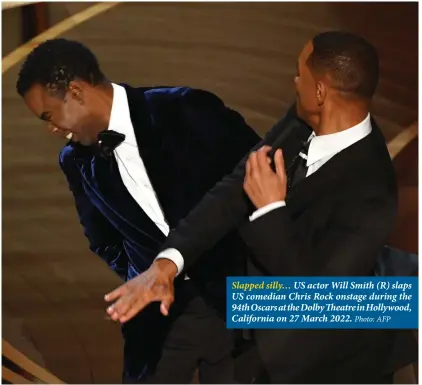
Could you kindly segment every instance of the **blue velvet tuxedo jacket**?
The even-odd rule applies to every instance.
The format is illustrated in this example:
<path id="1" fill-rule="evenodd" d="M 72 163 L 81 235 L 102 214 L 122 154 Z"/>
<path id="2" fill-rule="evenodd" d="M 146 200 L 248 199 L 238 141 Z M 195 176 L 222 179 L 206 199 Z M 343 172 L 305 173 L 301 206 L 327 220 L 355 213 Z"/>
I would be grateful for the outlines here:
<path id="1" fill-rule="evenodd" d="M 185 87 L 133 88 L 125 84 L 131 116 L 139 151 L 170 228 L 176 227 L 179 220 L 184 218 L 209 189 L 213 187 L 223 176 L 231 172 L 234 167 L 261 138 L 248 126 L 241 115 L 225 106 L 221 100 L 210 92 Z M 85 146 L 70 141 L 60 152 L 59 163 L 68 180 L 69 187 L 73 194 L 78 214 L 91 250 L 98 255 L 117 273 L 124 279 L 130 279 L 148 268 L 156 256 L 166 237 L 134 200 L 125 187 L 120 177 L 114 156 L 104 157 L 98 154 L 95 146 Z M 204 256 L 205 262 L 200 261 L 187 272 L 191 278 L 206 286 L 219 280 L 223 283 L 225 274 L 242 274 L 247 249 L 236 233 L 231 233 Z M 213 258 L 206 258 L 211 253 Z"/>

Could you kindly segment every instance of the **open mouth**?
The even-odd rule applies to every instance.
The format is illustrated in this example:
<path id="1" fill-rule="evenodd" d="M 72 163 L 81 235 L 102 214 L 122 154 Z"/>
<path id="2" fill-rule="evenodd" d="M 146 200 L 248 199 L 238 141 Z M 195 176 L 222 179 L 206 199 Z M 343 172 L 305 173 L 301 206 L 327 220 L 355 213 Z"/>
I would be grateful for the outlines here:
<path id="1" fill-rule="evenodd" d="M 74 133 L 69 133 L 66 135 L 66 139 L 70 140 L 71 138 L 72 140 L 73 134 Z"/>

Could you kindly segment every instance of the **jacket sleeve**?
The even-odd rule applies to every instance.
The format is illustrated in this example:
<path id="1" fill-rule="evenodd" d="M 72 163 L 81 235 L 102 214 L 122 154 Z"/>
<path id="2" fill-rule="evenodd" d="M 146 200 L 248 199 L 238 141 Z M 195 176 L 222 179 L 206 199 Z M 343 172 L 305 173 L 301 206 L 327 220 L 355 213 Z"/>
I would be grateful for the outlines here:
<path id="1" fill-rule="evenodd" d="M 394 189 L 389 190 L 381 187 L 381 181 L 379 186 L 374 186 L 369 183 L 349 188 L 349 195 L 343 193 L 344 199 L 339 199 L 334 205 L 330 216 L 325 224 L 310 238 L 302 238 L 297 227 L 292 225 L 291 216 L 288 205 L 274 210 L 248 224 L 244 240 L 253 251 L 257 260 L 269 275 L 290 276 L 356 276 L 367 275 L 374 267 L 385 242 L 393 227 L 396 213 L 396 195 Z"/>
<path id="2" fill-rule="evenodd" d="M 84 230 L 84 235 L 88 238 L 90 250 L 96 254 L 104 260 L 112 270 L 116 272 L 121 278 L 125 280 L 127 276 L 128 264 L 128 259 L 123 246 L 123 239 L 119 233 L 106 219 L 100 212 L 91 202 L 85 192 L 81 182 L 81 175 L 74 161 L 72 153 L 73 149 L 68 145 L 60 152 L 59 161 L 60 166 L 66 177 L 70 191 L 72 192 L 80 222 Z"/>
<path id="3" fill-rule="evenodd" d="M 247 151 L 231 173 L 226 176 L 212 188 L 184 219 L 180 221 L 178 227 L 171 231 L 161 250 L 174 248 L 180 252 L 184 261 L 184 269 L 190 267 L 202 254 L 210 249 L 229 232 L 237 228 L 248 216 L 254 209 L 243 189 L 243 183 L 245 172 L 245 165 L 249 152 L 257 149 L 266 144 L 271 144 L 289 124 L 296 117 L 294 104 L 283 119 L 277 123 L 264 139 Z M 235 140 L 236 134 L 231 139 Z M 238 152 L 237 157 L 242 157 Z M 214 129 L 222 128 L 219 126 Z"/>

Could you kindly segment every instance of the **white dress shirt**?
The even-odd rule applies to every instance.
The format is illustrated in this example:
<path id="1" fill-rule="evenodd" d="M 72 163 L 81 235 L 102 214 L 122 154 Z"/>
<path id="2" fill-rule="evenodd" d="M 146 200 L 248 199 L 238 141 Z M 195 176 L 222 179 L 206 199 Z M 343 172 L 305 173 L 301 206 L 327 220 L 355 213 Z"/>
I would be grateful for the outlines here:
<path id="1" fill-rule="evenodd" d="M 114 153 L 122 180 L 129 193 L 160 230 L 167 236 L 169 232 L 169 226 L 165 219 L 164 214 L 152 185 L 150 181 L 144 164 L 140 156 L 133 126 L 131 121 L 130 112 L 126 91 L 122 86 L 112 83 L 113 89 L 113 99 L 109 125 L 108 129 L 118 132 L 125 135 L 125 139 L 114 151 Z M 180 254 L 176 249 L 169 249 L 173 255 Z"/>
<path id="2" fill-rule="evenodd" d="M 369 135 L 372 130 L 370 119 L 370 114 L 365 118 L 362 122 L 348 129 L 332 134 L 316 136 L 314 131 L 307 140 L 311 141 L 309 146 L 307 158 L 307 177 L 314 173 L 324 165 L 328 161 L 337 154 L 343 150 Z M 172 260 L 176 265 L 178 269 L 178 274 L 183 270 L 184 262 L 182 255 L 175 249 L 166 249 L 157 256 L 157 258 L 166 258 Z M 275 209 L 286 206 L 285 200 L 284 201 L 274 202 L 255 211 L 248 219 L 252 221 Z"/>

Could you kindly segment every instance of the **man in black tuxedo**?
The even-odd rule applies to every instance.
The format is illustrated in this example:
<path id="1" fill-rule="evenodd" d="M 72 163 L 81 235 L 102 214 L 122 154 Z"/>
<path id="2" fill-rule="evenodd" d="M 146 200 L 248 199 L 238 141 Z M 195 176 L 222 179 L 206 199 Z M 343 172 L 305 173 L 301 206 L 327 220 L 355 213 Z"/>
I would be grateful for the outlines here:
<path id="1" fill-rule="evenodd" d="M 156 260 L 145 273 L 108 294 L 106 300 L 116 302 L 107 309 L 112 318 L 125 322 L 151 301 L 160 301 L 162 312 L 167 312 L 173 300 L 173 279 L 230 230 L 237 229 L 254 254 L 248 261 L 248 275 L 313 276 L 370 276 L 375 274 L 376 261 L 394 224 L 397 208 L 397 190 L 394 171 L 383 135 L 369 113 L 369 107 L 378 82 L 378 59 L 376 51 L 367 41 L 353 34 L 340 32 L 326 32 L 318 35 L 308 42 L 299 56 L 295 80 L 297 103 L 286 116 L 236 168 L 233 173 L 217 184 L 169 236 Z M 413 361 L 416 353 L 414 340 L 406 339 L 408 357 L 400 357 L 400 362 L 391 359 L 398 335 L 411 333 L 386 330 L 256 330 L 254 334 L 258 350 L 252 361 L 263 361 L 255 375 L 255 382 L 266 381 L 273 383 L 391 383 L 396 368 Z M 174 248 L 178 253 L 167 253 Z"/>
<path id="2" fill-rule="evenodd" d="M 221 100 L 210 92 L 183 87 L 160 87 L 138 88 L 110 83 L 103 74 L 93 53 L 80 43 L 63 39 L 55 39 L 43 43 L 33 50 L 22 67 L 17 84 L 17 90 L 35 115 L 47 122 L 52 132 L 71 139 L 60 152 L 59 161 L 74 197 L 76 208 L 91 250 L 101 257 L 122 279 L 129 280 L 147 269 L 155 258 L 170 229 L 194 207 L 208 190 L 233 168 L 260 139 L 239 114 L 225 106 Z M 175 281 L 177 299 L 169 317 L 162 316 L 156 303 L 122 327 L 124 341 L 124 382 L 189 383 L 197 366 L 200 380 L 205 383 L 225 383 L 233 381 L 232 359 L 233 333 L 226 329 L 224 320 L 225 300 L 225 275 L 243 273 L 243 260 L 249 251 L 241 240 L 234 232 L 223 239 L 208 252 L 209 258 L 189 269 Z M 226 264 L 229 254 L 232 264 Z"/>

